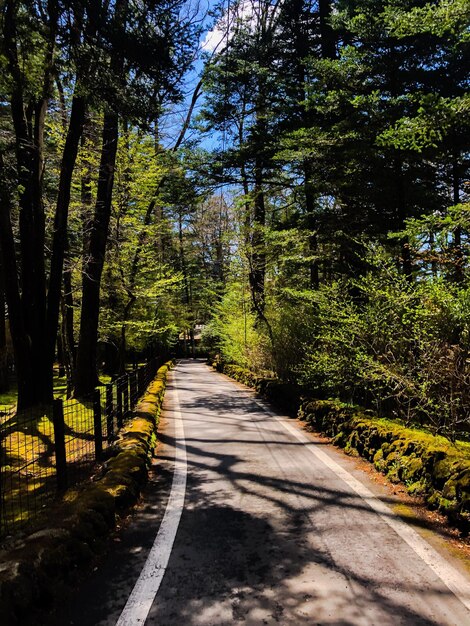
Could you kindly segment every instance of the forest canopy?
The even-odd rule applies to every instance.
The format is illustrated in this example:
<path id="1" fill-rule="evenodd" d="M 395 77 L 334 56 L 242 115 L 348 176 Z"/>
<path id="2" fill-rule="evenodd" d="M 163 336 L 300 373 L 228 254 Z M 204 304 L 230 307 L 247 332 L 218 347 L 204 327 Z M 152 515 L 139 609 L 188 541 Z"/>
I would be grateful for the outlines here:
<path id="1" fill-rule="evenodd" d="M 201 352 L 298 385 L 320 397 L 339 397 L 450 434 L 468 424 L 470 405 L 470 328 L 468 163 L 470 127 L 468 86 L 470 1 L 322 0 L 227 0 L 204 15 L 201 7 L 187 2 L 85 1 L 49 0 L 33 2 L 1 1 L 0 64 L 0 297 L 4 314 L 0 325 L 1 385 L 9 383 L 6 326 L 11 334 L 20 405 L 27 406 L 53 397 L 53 370 L 59 354 L 67 369 L 70 394 L 85 395 L 97 384 L 101 363 L 114 374 L 124 369 L 131 353 L 175 351 L 180 334 L 194 338 L 195 327 L 204 326 Z"/>

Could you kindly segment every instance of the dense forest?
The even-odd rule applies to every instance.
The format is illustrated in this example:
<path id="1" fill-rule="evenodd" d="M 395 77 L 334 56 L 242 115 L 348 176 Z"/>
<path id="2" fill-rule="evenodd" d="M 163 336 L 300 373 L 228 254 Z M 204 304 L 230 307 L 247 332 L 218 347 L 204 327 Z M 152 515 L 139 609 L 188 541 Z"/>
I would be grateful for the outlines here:
<path id="1" fill-rule="evenodd" d="M 95 388 L 102 364 L 112 375 L 122 372 L 131 353 L 172 353 L 182 332 L 193 338 L 196 326 L 203 326 L 201 353 L 297 384 L 321 397 L 338 397 L 411 422 L 423 423 L 448 436 L 468 427 L 470 411 L 470 322 L 468 170 L 470 126 L 468 86 L 470 0 L 417 1 L 413 0 L 228 0 L 207 10 L 184 0 L 87 0 L 2 0 L 0 56 L 0 302 L 0 386 L 7 387 L 11 370 L 10 335 L 20 407 L 52 399 L 54 363 L 59 359 L 67 371 L 69 393 L 81 398 Z"/>

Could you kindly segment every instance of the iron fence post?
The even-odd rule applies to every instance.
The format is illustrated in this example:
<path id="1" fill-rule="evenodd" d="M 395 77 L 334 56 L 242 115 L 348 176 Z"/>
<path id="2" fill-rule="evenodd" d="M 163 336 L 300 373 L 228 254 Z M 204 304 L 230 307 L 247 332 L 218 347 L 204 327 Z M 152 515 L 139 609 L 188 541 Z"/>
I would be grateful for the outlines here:
<path id="1" fill-rule="evenodd" d="M 123 389 L 125 380 L 125 377 L 119 377 L 116 382 L 116 415 L 117 427 L 118 429 L 122 428 L 123 424 Z"/>
<path id="2" fill-rule="evenodd" d="M 141 396 L 143 394 L 144 390 L 144 366 L 140 366 L 137 371 L 137 387 L 138 391 L 137 396 Z"/>
<path id="3" fill-rule="evenodd" d="M 129 375 L 130 398 L 130 409 L 131 411 L 134 407 L 136 402 L 137 390 L 137 379 L 136 372 L 134 369 Z"/>
<path id="4" fill-rule="evenodd" d="M 114 434 L 114 417 L 113 394 L 113 384 L 106 384 L 106 417 L 107 439 L 109 443 L 112 439 Z"/>
<path id="5" fill-rule="evenodd" d="M 53 421 L 54 433 L 55 453 L 56 465 L 57 487 L 58 492 L 64 492 L 67 488 L 68 484 L 66 452 L 65 445 L 65 439 L 64 416 L 63 403 L 62 399 L 54 399 L 53 404 Z"/>
<path id="6" fill-rule="evenodd" d="M 102 454 L 103 447 L 102 436 L 101 409 L 101 398 L 100 389 L 95 389 L 93 396 L 93 408 L 94 430 L 95 458 L 97 460 L 99 460 Z"/>
<path id="7" fill-rule="evenodd" d="M 130 410 L 130 376 L 127 372 L 124 379 L 123 389 L 124 393 L 124 412 L 123 416 L 126 418 L 128 417 Z"/>

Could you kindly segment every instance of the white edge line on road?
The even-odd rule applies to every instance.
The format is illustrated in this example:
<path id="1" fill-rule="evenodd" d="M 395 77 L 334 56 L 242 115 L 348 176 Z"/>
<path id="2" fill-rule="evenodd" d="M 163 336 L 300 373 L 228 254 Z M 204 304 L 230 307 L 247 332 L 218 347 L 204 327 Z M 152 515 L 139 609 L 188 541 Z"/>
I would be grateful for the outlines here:
<path id="1" fill-rule="evenodd" d="M 164 516 L 157 534 L 144 566 L 121 614 L 115 626 L 135 626 L 144 624 L 151 608 L 165 573 L 169 560 L 184 506 L 187 474 L 187 459 L 183 423 L 176 383 L 173 375 L 172 380 L 174 387 L 173 395 L 174 403 L 173 413 L 175 420 L 175 466 L 170 494 Z"/>
<path id="2" fill-rule="evenodd" d="M 316 446 L 308 445 L 307 449 L 330 469 L 359 495 L 414 551 L 432 570 L 470 612 L 470 588 L 469 581 L 451 565 L 417 532 L 408 524 L 402 520 L 382 501 L 362 483 L 337 463 L 327 454 Z M 271 411 L 265 403 L 254 399 L 255 403 L 271 417 L 280 423 L 298 440 L 304 444 L 313 444 L 312 440 L 305 435 L 302 431 Z"/>

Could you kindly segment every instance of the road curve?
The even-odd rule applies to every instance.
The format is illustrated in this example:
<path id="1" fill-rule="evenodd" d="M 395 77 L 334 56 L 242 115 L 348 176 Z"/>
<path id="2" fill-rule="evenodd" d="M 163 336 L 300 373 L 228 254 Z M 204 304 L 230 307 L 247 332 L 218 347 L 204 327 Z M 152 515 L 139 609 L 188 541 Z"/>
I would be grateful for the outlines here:
<path id="1" fill-rule="evenodd" d="M 470 579 L 417 537 L 418 549 L 414 544 L 415 530 L 400 532 L 401 523 L 390 508 L 372 496 L 381 490 L 344 454 L 311 435 L 306 443 L 301 424 L 265 410 L 252 392 L 198 362 L 181 361 L 172 374 L 166 395 L 159 449 L 146 499 L 134 522 L 118 539 L 106 562 L 47 624 L 104 626 L 148 624 L 158 626 L 261 625 L 268 624 L 295 625 L 470 625 Z M 177 532 L 166 564 L 152 549 L 159 527 L 166 542 L 173 531 Z M 155 566 L 161 574 L 155 594 Z M 138 594 L 135 586 L 142 571 Z M 184 500 L 184 510 L 176 511 Z M 176 449 L 177 469 L 174 473 Z"/>

